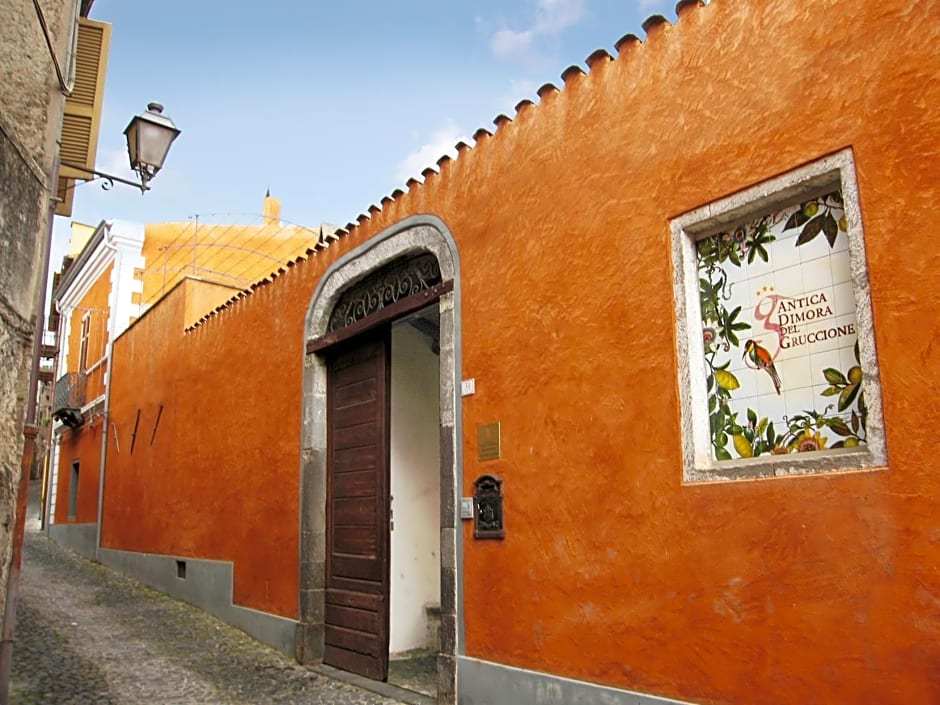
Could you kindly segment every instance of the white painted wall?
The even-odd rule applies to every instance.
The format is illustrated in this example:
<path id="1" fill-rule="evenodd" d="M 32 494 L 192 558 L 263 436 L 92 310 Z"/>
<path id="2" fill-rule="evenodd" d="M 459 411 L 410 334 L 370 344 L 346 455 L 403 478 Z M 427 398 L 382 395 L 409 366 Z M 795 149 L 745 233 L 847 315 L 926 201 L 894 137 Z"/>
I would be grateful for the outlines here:
<path id="1" fill-rule="evenodd" d="M 431 352 L 429 339 L 407 324 L 397 324 L 392 330 L 391 377 L 391 452 L 390 479 L 394 528 L 391 535 L 390 598 L 390 654 L 425 646 L 425 603 L 440 603 L 440 562 L 439 358 Z"/>

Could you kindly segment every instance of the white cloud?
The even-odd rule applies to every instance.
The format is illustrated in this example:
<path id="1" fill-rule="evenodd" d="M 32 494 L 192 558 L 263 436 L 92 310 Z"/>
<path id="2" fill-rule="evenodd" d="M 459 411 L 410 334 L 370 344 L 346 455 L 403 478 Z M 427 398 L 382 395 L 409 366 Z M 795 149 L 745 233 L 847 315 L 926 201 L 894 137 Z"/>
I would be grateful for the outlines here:
<path id="1" fill-rule="evenodd" d="M 585 17 L 585 5 L 584 0 L 537 0 L 535 31 L 540 34 L 560 31 L 576 24 Z"/>
<path id="2" fill-rule="evenodd" d="M 494 55 L 500 58 L 504 58 L 516 54 L 521 54 L 528 53 L 531 49 L 534 32 L 530 30 L 519 32 L 509 29 L 503 29 L 496 31 L 491 39 L 491 47 Z"/>
<path id="3" fill-rule="evenodd" d="M 537 59 L 535 48 L 536 39 L 546 36 L 552 36 L 580 22 L 585 16 L 585 0 L 535 0 L 535 15 L 531 26 L 523 29 L 502 28 L 492 35 L 490 45 L 495 56 L 502 58 L 518 56 L 524 59 Z"/>
<path id="4" fill-rule="evenodd" d="M 456 157 L 455 144 L 464 138 L 460 130 L 452 120 L 448 119 L 443 126 L 434 131 L 427 142 L 409 154 L 398 163 L 396 170 L 396 179 L 403 182 L 412 177 L 422 180 L 421 172 L 428 167 L 436 168 L 436 162 L 445 154 L 452 157 Z"/>

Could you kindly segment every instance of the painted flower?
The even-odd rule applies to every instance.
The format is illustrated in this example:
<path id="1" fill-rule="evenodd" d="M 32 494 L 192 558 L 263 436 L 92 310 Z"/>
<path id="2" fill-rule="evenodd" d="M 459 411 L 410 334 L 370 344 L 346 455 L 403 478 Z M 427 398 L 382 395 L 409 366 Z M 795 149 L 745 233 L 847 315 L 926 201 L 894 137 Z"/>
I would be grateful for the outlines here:
<path id="1" fill-rule="evenodd" d="M 808 429 L 803 429 L 790 446 L 798 452 L 810 452 L 824 449 L 827 439 L 821 436 L 818 431 L 813 433 Z"/>
<path id="2" fill-rule="evenodd" d="M 743 243 L 746 238 L 746 231 L 744 227 L 739 227 L 734 231 L 733 236 L 735 241 L 739 243 Z"/>
<path id="3" fill-rule="evenodd" d="M 710 348 L 711 344 L 715 342 L 717 338 L 717 333 L 715 329 L 711 327 L 706 327 L 703 331 L 703 341 L 706 349 Z"/>
<path id="4" fill-rule="evenodd" d="M 771 454 L 776 455 L 788 454 L 790 452 L 790 448 L 783 446 L 776 446 L 771 450 Z"/>

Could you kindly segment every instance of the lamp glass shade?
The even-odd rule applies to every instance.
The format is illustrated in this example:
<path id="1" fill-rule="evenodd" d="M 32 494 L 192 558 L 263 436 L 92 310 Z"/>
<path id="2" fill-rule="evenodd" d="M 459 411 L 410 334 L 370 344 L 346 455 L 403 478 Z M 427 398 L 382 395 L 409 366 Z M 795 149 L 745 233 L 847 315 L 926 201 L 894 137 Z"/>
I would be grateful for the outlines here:
<path id="1" fill-rule="evenodd" d="M 171 144 L 181 132 L 167 116 L 162 115 L 162 105 L 150 103 L 147 111 L 134 117 L 124 131 L 128 145 L 128 153 L 131 166 L 134 170 L 147 172 L 152 176 L 161 169 Z"/>

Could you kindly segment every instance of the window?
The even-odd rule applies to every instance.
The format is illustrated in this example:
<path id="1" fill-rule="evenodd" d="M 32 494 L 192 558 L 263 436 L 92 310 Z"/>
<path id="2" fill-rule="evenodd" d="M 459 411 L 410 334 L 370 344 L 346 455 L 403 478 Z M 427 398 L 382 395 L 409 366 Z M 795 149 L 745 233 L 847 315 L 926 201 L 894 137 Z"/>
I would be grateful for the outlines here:
<path id="1" fill-rule="evenodd" d="M 87 368 L 87 364 L 91 316 L 91 312 L 89 311 L 83 315 L 81 323 L 79 357 L 79 372 L 84 372 Z"/>
<path id="2" fill-rule="evenodd" d="M 872 328 L 863 234 L 851 151 L 845 151 L 677 218 L 672 224 L 674 255 L 679 273 L 674 294 L 680 319 L 679 348 L 685 481 L 696 482 L 881 467 L 886 462 L 877 365 Z"/>
<path id="3" fill-rule="evenodd" d="M 69 493 L 68 518 L 71 520 L 76 518 L 80 470 L 80 460 L 72 460 Z"/>

